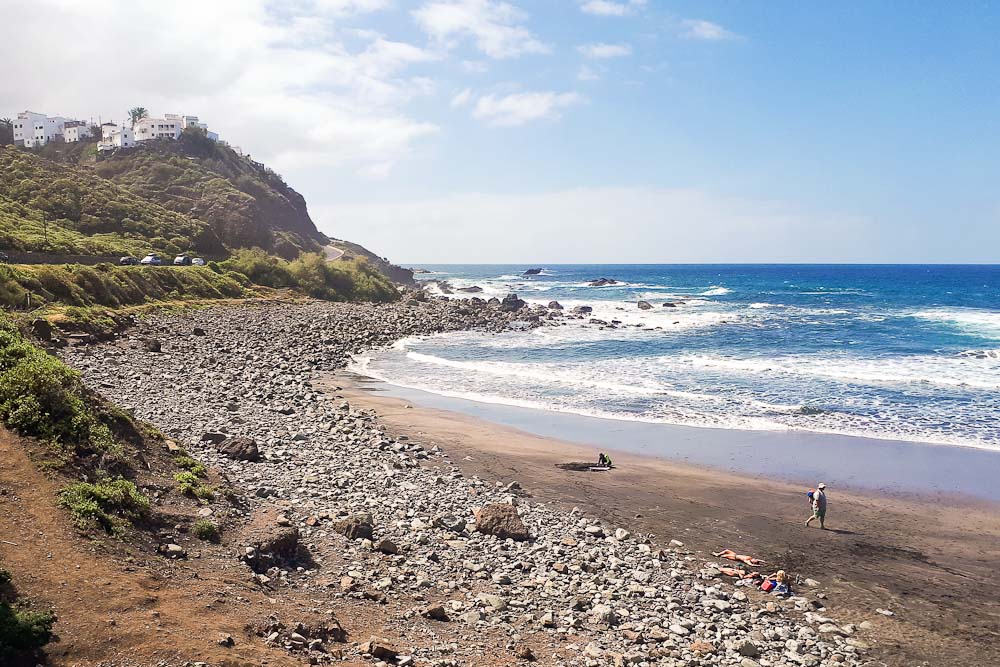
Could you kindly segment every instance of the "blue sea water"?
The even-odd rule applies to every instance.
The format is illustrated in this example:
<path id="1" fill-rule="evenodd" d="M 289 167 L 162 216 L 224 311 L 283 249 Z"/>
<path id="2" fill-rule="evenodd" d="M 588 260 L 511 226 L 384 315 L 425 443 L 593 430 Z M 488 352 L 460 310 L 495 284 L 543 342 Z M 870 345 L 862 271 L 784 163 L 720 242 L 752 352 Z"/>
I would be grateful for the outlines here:
<path id="1" fill-rule="evenodd" d="M 453 288 L 479 286 L 483 299 L 513 292 L 530 303 L 561 302 L 567 314 L 576 305 L 591 305 L 594 312 L 583 319 L 555 320 L 559 325 L 497 334 L 462 332 L 402 340 L 390 349 L 356 360 L 354 370 L 393 384 L 471 400 L 623 420 L 754 430 L 797 430 L 1000 449 L 1000 266 L 710 265 L 552 265 L 537 276 L 524 276 L 524 265 L 430 265 L 420 279 L 447 282 Z M 617 280 L 615 285 L 591 288 L 587 283 L 601 276 Z M 610 327 L 590 323 L 592 318 L 615 324 Z M 639 300 L 650 302 L 652 309 L 639 309 Z"/>

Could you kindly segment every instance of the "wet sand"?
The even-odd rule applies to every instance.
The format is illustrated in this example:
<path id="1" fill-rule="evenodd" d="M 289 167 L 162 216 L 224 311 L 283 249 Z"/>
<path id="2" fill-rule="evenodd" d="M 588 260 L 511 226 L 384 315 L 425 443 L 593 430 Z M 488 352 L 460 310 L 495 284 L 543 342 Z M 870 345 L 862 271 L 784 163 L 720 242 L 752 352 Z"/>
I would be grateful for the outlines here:
<path id="1" fill-rule="evenodd" d="M 543 436 L 464 414 L 425 406 L 387 391 L 389 385 L 342 373 L 327 382 L 356 407 L 376 410 L 393 433 L 429 445 L 440 444 L 465 473 L 503 482 L 518 480 L 535 500 L 583 509 L 619 526 L 650 533 L 660 542 L 676 539 L 704 553 L 727 547 L 765 559 L 770 564 L 820 581 L 829 598 L 828 614 L 843 622 L 871 621 L 880 640 L 874 651 L 879 661 L 891 666 L 1000 664 L 1000 503 L 954 494 L 952 487 L 876 490 L 846 489 L 827 479 L 830 507 L 826 531 L 801 525 L 809 513 L 803 484 L 758 474 L 739 474 L 723 469 L 624 451 L 615 453 L 616 470 L 605 473 L 573 473 L 556 468 L 556 462 L 596 460 L 596 447 L 571 441 L 582 431 L 584 441 L 591 441 L 585 421 L 575 430 L 553 425 L 575 435 L 567 440 Z M 740 462 L 768 439 L 755 436 L 744 451 L 724 453 L 711 429 L 689 429 L 687 451 L 712 451 Z M 840 450 L 841 465 L 851 463 L 851 452 Z M 892 618 L 875 613 L 876 607 L 894 611 Z M 837 458 L 836 437 L 825 446 Z M 947 477 L 950 471 L 937 469 L 938 477 Z M 963 457 L 961 471 L 971 466 Z"/>

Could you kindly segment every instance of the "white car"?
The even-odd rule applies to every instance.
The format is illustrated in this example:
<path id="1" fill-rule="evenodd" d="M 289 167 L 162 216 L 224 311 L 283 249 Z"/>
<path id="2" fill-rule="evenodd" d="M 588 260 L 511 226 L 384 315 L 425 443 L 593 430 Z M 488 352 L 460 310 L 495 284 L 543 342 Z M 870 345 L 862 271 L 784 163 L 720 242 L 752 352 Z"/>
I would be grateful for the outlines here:
<path id="1" fill-rule="evenodd" d="M 196 257 L 191 260 L 191 264 L 197 266 L 204 266 L 206 263 L 204 259 L 199 257 Z"/>
<path id="2" fill-rule="evenodd" d="M 141 265 L 152 265 L 157 266 L 162 264 L 162 260 L 160 256 L 154 253 L 150 253 L 143 258 L 140 262 Z"/>

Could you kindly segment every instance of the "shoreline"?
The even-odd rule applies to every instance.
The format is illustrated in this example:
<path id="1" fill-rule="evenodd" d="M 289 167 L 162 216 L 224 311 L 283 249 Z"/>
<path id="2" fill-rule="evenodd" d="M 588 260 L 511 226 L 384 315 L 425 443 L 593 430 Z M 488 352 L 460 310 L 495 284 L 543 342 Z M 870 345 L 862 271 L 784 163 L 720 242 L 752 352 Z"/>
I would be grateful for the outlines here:
<path id="1" fill-rule="evenodd" d="M 1000 507 L 1000 452 L 988 449 L 795 430 L 779 431 L 714 428 L 610 419 L 464 399 L 399 385 L 349 370 L 339 375 L 380 393 L 428 407 L 464 415 L 547 438 L 590 446 L 596 452 L 601 449 L 737 474 L 799 484 L 811 488 L 821 480 L 834 487 L 867 494 L 891 494 L 973 505 L 982 502 Z"/>
<path id="2" fill-rule="evenodd" d="M 595 458 L 597 450 L 591 445 L 535 433 L 413 399 L 380 382 L 342 371 L 326 376 L 318 385 L 377 415 L 392 433 L 429 446 L 440 445 L 466 473 L 504 484 L 517 480 L 537 500 L 583 511 L 651 535 L 663 543 L 675 538 L 705 556 L 721 548 L 732 548 L 820 580 L 836 613 L 855 622 L 871 621 L 882 641 L 880 658 L 894 665 L 910 665 L 920 658 L 939 666 L 983 659 L 985 648 L 1000 632 L 1000 579 L 992 565 L 1000 560 L 1000 502 L 964 496 L 845 489 L 831 484 L 827 532 L 801 525 L 809 513 L 803 487 L 797 482 L 750 475 L 628 451 L 616 454 L 617 469 L 607 473 L 574 473 L 557 469 L 554 463 Z M 892 609 L 893 617 L 876 615 L 875 608 Z M 989 655 L 1000 661 L 1000 646 Z"/>

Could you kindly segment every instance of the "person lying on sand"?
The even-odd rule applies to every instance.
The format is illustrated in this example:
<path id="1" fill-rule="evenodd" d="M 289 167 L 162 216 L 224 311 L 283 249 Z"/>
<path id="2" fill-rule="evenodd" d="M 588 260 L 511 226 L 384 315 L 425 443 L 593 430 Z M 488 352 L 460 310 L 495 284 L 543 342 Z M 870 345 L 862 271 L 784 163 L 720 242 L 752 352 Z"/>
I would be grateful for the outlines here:
<path id="1" fill-rule="evenodd" d="M 717 553 L 713 553 L 713 556 L 744 563 L 751 566 L 758 566 L 764 564 L 765 561 L 750 556 L 738 554 L 729 549 L 726 549 Z"/>
<path id="2" fill-rule="evenodd" d="M 752 579 L 761 576 L 756 572 L 747 572 L 738 568 L 727 567 L 725 566 L 721 566 L 717 568 L 723 575 L 745 579 Z"/>

